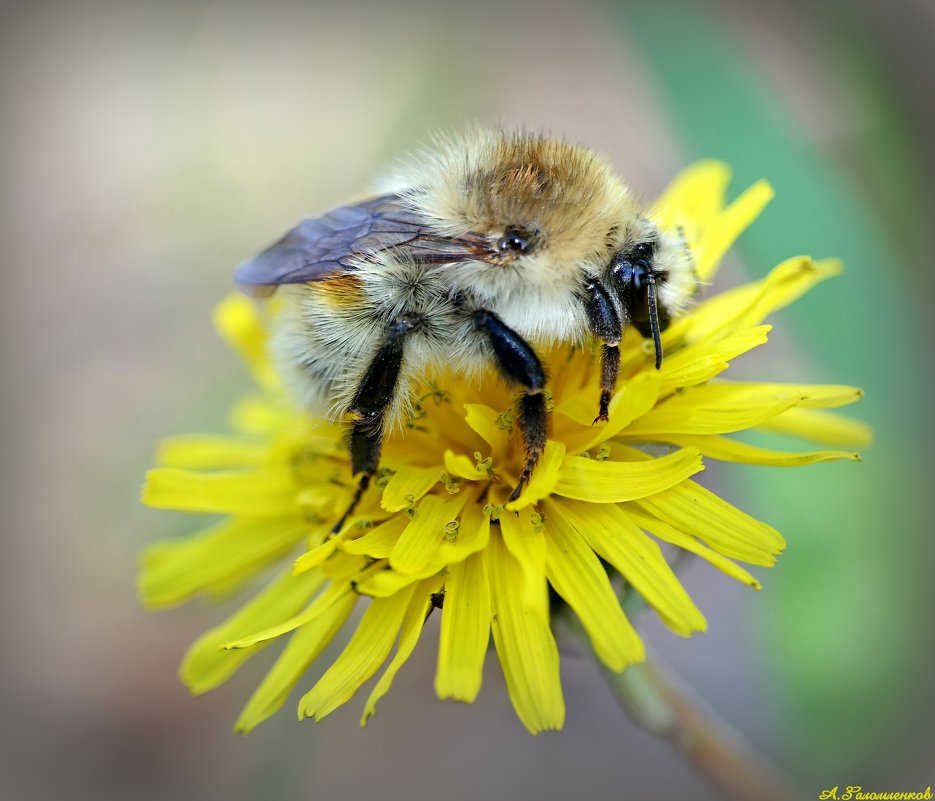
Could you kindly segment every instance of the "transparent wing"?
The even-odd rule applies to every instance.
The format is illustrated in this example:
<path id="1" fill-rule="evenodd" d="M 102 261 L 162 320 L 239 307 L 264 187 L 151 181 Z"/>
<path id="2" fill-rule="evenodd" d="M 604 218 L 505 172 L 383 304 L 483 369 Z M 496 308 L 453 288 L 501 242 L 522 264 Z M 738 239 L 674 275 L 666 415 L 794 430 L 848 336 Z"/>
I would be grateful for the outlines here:
<path id="1" fill-rule="evenodd" d="M 338 273 L 353 270 L 359 261 L 388 250 L 403 250 L 408 258 L 421 263 L 451 263 L 468 259 L 486 260 L 494 256 L 490 244 L 482 237 L 472 235 L 462 238 L 445 238 L 432 234 L 424 219 L 403 206 L 397 195 L 385 195 L 365 201 L 357 205 L 340 207 L 320 217 L 305 219 L 277 242 L 238 268 L 235 274 L 236 281 L 247 288 L 319 281 Z"/>

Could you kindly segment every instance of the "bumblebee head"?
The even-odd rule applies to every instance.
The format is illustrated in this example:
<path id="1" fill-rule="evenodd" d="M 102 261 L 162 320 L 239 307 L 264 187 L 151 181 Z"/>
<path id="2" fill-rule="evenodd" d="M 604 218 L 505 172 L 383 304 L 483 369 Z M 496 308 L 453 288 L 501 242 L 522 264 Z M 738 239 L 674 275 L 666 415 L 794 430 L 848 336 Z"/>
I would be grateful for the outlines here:
<path id="1" fill-rule="evenodd" d="M 667 327 L 671 319 L 684 309 L 697 291 L 698 282 L 691 253 L 681 232 L 658 228 L 642 216 L 636 219 L 629 238 L 612 258 L 606 278 L 607 285 L 615 295 L 625 320 L 636 328 L 642 336 L 654 339 L 657 369 L 661 365 L 662 353 L 660 335 Z"/>
<path id="2" fill-rule="evenodd" d="M 697 288 L 692 259 L 681 233 L 661 229 L 644 215 L 626 185 L 603 159 L 585 147 L 528 132 L 504 133 L 475 128 L 463 137 L 439 140 L 386 188 L 397 193 L 439 239 L 464 246 L 469 255 L 460 265 L 451 283 L 490 297 L 519 294 L 528 289 L 566 287 L 577 293 L 585 277 L 598 278 L 615 291 L 622 319 L 658 342 L 661 329 L 688 303 Z"/>

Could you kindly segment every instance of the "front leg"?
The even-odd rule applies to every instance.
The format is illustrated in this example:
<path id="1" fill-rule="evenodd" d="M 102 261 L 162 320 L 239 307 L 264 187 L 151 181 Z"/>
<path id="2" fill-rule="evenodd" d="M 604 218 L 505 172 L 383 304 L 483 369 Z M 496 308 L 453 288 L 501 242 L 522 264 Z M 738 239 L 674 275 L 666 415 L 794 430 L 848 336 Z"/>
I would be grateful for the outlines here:
<path id="1" fill-rule="evenodd" d="M 507 326 L 495 313 L 485 310 L 479 310 L 473 314 L 475 327 L 484 332 L 493 352 L 495 364 L 503 377 L 511 384 L 519 386 L 525 391 L 519 403 L 519 416 L 518 421 L 526 449 L 526 463 L 516 486 L 509 497 L 509 501 L 516 500 L 527 483 L 546 445 L 547 431 L 546 408 L 544 392 L 546 380 L 542 364 L 533 350 L 520 335 Z"/>
<path id="2" fill-rule="evenodd" d="M 349 506 L 332 530 L 332 535 L 338 532 L 356 507 L 378 467 L 382 442 L 385 415 L 395 396 L 403 358 L 405 337 L 419 327 L 420 321 L 416 315 L 403 314 L 396 318 L 389 328 L 375 356 L 367 368 L 348 411 L 354 418 L 350 434 L 350 454 L 352 475 L 362 474 Z"/>
<path id="3" fill-rule="evenodd" d="M 595 278 L 586 285 L 588 295 L 586 303 L 589 323 L 592 333 L 603 342 L 601 366 L 601 393 L 599 403 L 599 413 L 593 422 L 607 421 L 609 404 L 617 382 L 620 360 L 619 342 L 622 336 L 621 322 L 608 292 Z"/>

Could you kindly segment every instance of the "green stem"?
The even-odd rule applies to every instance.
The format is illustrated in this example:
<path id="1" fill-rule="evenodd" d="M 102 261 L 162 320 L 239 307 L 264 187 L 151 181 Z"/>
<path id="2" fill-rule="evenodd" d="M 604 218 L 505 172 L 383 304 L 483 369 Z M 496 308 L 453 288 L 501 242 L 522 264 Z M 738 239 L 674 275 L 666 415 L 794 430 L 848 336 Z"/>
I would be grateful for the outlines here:
<path id="1" fill-rule="evenodd" d="M 617 673 L 601 668 L 619 703 L 641 727 L 667 741 L 705 778 L 727 798 L 736 801 L 788 801 L 802 797 L 788 778 L 758 753 L 672 674 L 653 662 L 644 662 Z"/>

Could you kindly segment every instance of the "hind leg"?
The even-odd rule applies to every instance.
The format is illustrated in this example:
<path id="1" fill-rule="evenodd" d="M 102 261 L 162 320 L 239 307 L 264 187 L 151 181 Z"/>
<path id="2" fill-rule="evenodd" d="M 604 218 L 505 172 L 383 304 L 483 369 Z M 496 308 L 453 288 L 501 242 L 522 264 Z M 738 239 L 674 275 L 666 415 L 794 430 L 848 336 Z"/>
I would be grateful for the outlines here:
<path id="1" fill-rule="evenodd" d="M 404 341 L 407 335 L 418 329 L 421 318 L 412 314 L 402 314 L 396 318 L 390 326 L 375 356 L 368 366 L 348 410 L 354 420 L 351 428 L 349 445 L 352 474 L 361 477 L 347 509 L 332 529 L 331 534 L 335 534 L 341 529 L 360 501 L 379 465 L 380 456 L 386 412 L 395 398 L 404 352 Z"/>

